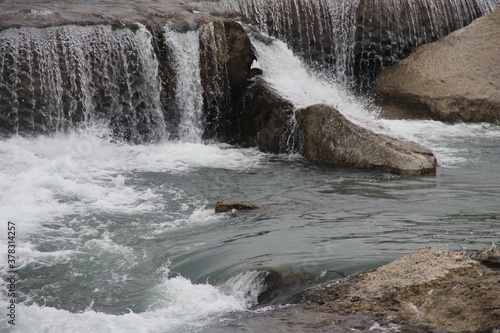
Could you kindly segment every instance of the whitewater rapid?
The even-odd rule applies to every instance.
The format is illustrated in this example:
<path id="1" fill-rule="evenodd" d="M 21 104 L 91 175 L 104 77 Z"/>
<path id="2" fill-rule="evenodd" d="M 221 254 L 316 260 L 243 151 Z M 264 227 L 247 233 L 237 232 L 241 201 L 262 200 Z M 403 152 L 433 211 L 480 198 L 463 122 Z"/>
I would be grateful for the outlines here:
<path id="1" fill-rule="evenodd" d="M 103 263 L 97 263 L 86 268 L 68 270 L 70 275 L 63 279 L 76 280 L 83 274 L 98 274 L 111 281 L 93 289 L 96 295 L 108 288 L 129 284 L 127 271 L 136 269 L 144 258 L 130 247 L 116 243 L 113 239 L 118 236 L 108 229 L 121 218 L 111 216 L 148 215 L 152 221 L 140 229 L 144 238 L 152 238 L 159 233 L 191 225 L 215 224 L 220 218 L 203 198 L 191 197 L 181 189 L 166 183 L 168 198 L 153 188 L 134 186 L 133 174 L 143 172 L 158 172 L 174 174 L 188 173 L 199 168 L 213 168 L 227 170 L 246 170 L 250 168 L 260 168 L 264 154 L 252 149 L 238 149 L 224 145 L 166 141 L 154 144 L 136 145 L 114 141 L 106 129 L 97 127 L 35 138 L 14 137 L 0 141 L 0 219 L 3 225 L 14 220 L 18 231 L 16 239 L 17 272 L 33 267 L 54 267 L 103 257 Z M 257 275 L 253 272 L 246 272 L 224 285 L 225 291 L 209 284 L 197 284 L 179 275 L 171 275 L 167 264 L 157 270 L 158 284 L 146 292 L 150 299 L 141 306 L 145 311 L 138 313 L 132 311 L 118 315 L 107 314 L 92 309 L 92 303 L 87 304 L 87 310 L 76 313 L 48 306 L 32 304 L 31 295 L 17 295 L 22 304 L 17 305 L 18 320 L 15 326 L 8 325 L 5 315 L 0 320 L 0 327 L 3 332 L 91 332 L 160 332 L 182 330 L 205 325 L 225 313 L 244 310 L 256 303 L 256 292 L 261 286 L 253 281 Z M 7 252 L 2 250 L 0 258 L 0 273 L 8 277 Z M 7 228 L 0 228 L 0 248 L 7 248 Z M 57 293 L 58 281 L 47 281 L 46 289 Z M 109 215 L 111 220 L 104 219 L 96 224 L 83 221 Z M 3 292 L 0 299 L 0 307 L 5 308 L 10 303 Z M 175 211 L 163 211 L 173 202 L 177 202 Z M 48 242 L 54 244 L 46 248 L 41 244 Z M 240 288 L 231 288 L 236 282 Z"/>
<path id="2" fill-rule="evenodd" d="M 465 162 L 462 156 L 464 152 L 459 148 L 455 147 L 456 143 L 465 140 L 500 139 L 500 126 L 484 123 L 447 123 L 430 120 L 391 120 L 380 117 L 380 109 L 367 97 L 357 96 L 348 90 L 333 77 L 310 68 L 298 57 L 292 51 L 286 43 L 274 39 L 272 43 L 265 42 L 253 38 L 252 42 L 256 50 L 258 59 L 253 66 L 263 70 L 262 76 L 282 97 L 291 102 L 297 108 L 303 108 L 314 104 L 323 103 L 335 107 L 349 120 L 376 133 L 386 134 L 397 138 L 416 142 L 428 147 L 434 151 L 441 166 L 455 166 Z"/>

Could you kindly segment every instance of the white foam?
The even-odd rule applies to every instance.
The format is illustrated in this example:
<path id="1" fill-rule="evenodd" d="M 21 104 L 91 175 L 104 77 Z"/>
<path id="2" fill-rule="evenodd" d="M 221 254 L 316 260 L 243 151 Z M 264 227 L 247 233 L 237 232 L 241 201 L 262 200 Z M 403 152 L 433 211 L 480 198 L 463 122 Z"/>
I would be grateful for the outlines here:
<path id="1" fill-rule="evenodd" d="M 280 95 L 294 104 L 297 108 L 301 108 L 320 103 L 328 104 L 336 108 L 344 114 L 350 120 L 357 123 L 364 124 L 376 118 L 378 112 L 372 112 L 368 110 L 366 101 L 356 98 L 347 92 L 341 85 L 336 83 L 331 79 L 320 73 L 311 70 L 297 57 L 293 53 L 285 43 L 275 40 L 270 45 L 253 39 L 253 43 L 257 51 L 258 59 L 255 65 L 263 70 L 263 78 L 274 88 L 278 91 Z"/>
<path id="2" fill-rule="evenodd" d="M 258 60 L 253 66 L 263 69 L 263 78 L 283 97 L 291 102 L 298 108 L 320 103 L 328 104 L 336 108 L 349 120 L 374 132 L 385 134 L 399 138 L 417 142 L 434 150 L 441 165 L 454 166 L 467 162 L 467 151 L 456 147 L 455 142 L 463 140 L 500 137 L 500 127 L 489 124 L 448 124 L 437 121 L 421 120 L 391 120 L 379 118 L 379 109 L 366 100 L 358 98 L 324 75 L 311 70 L 297 57 L 293 53 L 284 42 L 274 40 L 270 45 L 256 40 L 252 40 L 257 52 Z"/>
<path id="3" fill-rule="evenodd" d="M 72 222 L 77 228 L 68 227 L 68 216 L 86 216 L 94 214 L 141 214 L 162 211 L 168 198 L 157 192 L 162 189 L 133 186 L 133 178 L 137 171 L 146 171 L 173 173 L 183 173 L 199 168 L 218 168 L 228 170 L 242 170 L 260 167 L 264 155 L 255 150 L 235 149 L 226 145 L 204 145 L 200 143 L 165 142 L 147 145 L 131 145 L 114 141 L 109 138 L 107 130 L 96 126 L 66 134 L 57 134 L 51 137 L 43 136 L 32 138 L 14 137 L 0 141 L 0 222 L 4 226 L 9 220 L 17 224 L 17 250 L 20 255 L 19 265 L 25 265 L 38 260 L 43 264 L 60 261 L 65 256 L 70 257 L 73 252 L 40 252 L 29 241 L 31 235 L 40 235 L 52 232 L 51 225 L 57 228 L 57 236 L 60 241 L 69 238 L 99 236 L 97 231 L 77 218 Z M 207 202 L 182 195 L 182 189 L 171 188 L 174 199 L 183 204 L 184 210 L 171 218 L 165 213 L 166 223 L 171 226 L 216 221 L 215 214 L 206 208 Z M 7 248 L 7 228 L 0 228 L 0 247 Z M 5 270 L 6 254 L 4 250 L 0 255 L 0 271 Z"/>
<path id="4" fill-rule="evenodd" d="M 234 311 L 245 311 L 249 306 L 254 304 L 248 295 L 255 295 L 262 287 L 255 282 L 259 272 L 252 271 L 243 273 L 220 288 L 207 284 L 196 284 L 181 276 L 169 276 L 169 269 L 165 268 L 163 281 L 150 291 L 150 304 L 147 311 L 140 313 L 129 313 L 121 315 L 114 315 L 101 313 L 88 309 L 81 313 L 70 313 L 69 311 L 35 305 L 17 305 L 18 318 L 15 327 L 11 327 L 10 332 L 38 332 L 42 333 L 91 332 L 121 333 L 126 332 L 192 332 L 214 322 L 219 317 Z M 0 321 L 0 330 L 10 326 L 3 317 Z M 9 303 L 0 300 L 0 307 L 5 308 Z"/>

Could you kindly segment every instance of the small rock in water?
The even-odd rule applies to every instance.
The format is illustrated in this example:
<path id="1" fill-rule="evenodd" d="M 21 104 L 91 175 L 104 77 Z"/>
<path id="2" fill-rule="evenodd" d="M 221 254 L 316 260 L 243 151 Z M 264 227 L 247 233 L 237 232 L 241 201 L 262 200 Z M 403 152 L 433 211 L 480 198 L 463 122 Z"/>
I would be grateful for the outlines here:
<path id="1" fill-rule="evenodd" d="M 220 213 L 230 211 L 234 209 L 237 210 L 253 210 L 261 208 L 255 205 L 238 202 L 224 201 L 218 201 L 216 205 L 215 210 L 216 213 Z"/>

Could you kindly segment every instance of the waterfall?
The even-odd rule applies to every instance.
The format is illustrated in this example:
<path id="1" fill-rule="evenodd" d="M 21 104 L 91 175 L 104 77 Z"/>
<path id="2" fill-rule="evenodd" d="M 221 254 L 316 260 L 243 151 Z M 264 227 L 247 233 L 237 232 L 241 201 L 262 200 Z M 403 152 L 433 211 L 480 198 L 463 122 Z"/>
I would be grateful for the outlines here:
<path id="1" fill-rule="evenodd" d="M 230 85 L 228 77 L 227 60 L 229 58 L 228 49 L 228 43 L 224 29 L 224 24 L 218 24 L 216 28 L 215 22 L 210 22 L 200 27 L 200 44 L 201 48 L 200 53 L 202 66 L 201 71 L 202 75 L 201 78 L 204 89 L 205 108 L 206 122 L 205 126 L 206 136 L 211 138 L 221 136 L 221 132 L 227 131 L 226 120 L 232 116 L 233 111 L 231 105 L 230 92 Z M 217 33 L 217 28 L 221 29 L 222 33 Z M 239 121 L 236 118 L 234 122 Z"/>
<path id="2" fill-rule="evenodd" d="M 65 25 L 42 28 L 25 27 L 0 30 L 0 136 L 16 134 L 26 135 L 63 131 L 76 126 L 92 126 L 97 123 L 107 125 L 116 137 L 135 142 L 148 142 L 174 137 L 184 141 L 217 140 L 237 144 L 242 129 L 240 120 L 244 115 L 242 99 L 247 91 L 248 78 L 253 74 L 248 71 L 254 58 L 252 47 L 244 28 L 233 21 L 216 18 L 195 23 L 190 27 L 199 26 L 195 31 L 180 32 L 158 25 L 129 24 L 125 26 L 111 25 Z M 265 32 L 283 39 L 313 67 L 314 73 L 328 76 L 326 81 L 342 88 L 367 87 L 380 70 L 404 57 L 413 47 L 438 38 L 469 23 L 476 17 L 487 13 L 500 4 L 499 0 L 231 0 L 221 0 L 212 4 L 238 11 Z"/>
<path id="3" fill-rule="evenodd" d="M 287 42 L 311 64 L 329 71 L 337 81 L 345 85 L 367 87 L 381 70 L 405 57 L 413 47 L 441 38 L 453 31 L 462 28 L 477 18 L 490 12 L 500 5 L 500 0 L 220 0 L 217 5 L 227 9 L 239 12 L 261 30 Z"/>
<path id="4" fill-rule="evenodd" d="M 195 142 L 201 142 L 203 131 L 203 88 L 201 84 L 200 69 L 200 58 L 199 35 L 199 31 L 188 31 L 184 33 L 177 32 L 165 27 L 165 37 L 166 43 L 172 48 L 172 55 L 171 59 L 176 70 L 175 81 L 175 95 L 176 105 L 181 114 L 180 122 L 178 126 L 179 138 L 184 141 Z"/>
<path id="5" fill-rule="evenodd" d="M 12 28 L 0 31 L 0 135 L 51 133 L 78 126 L 91 126 L 97 123 L 106 125 L 112 129 L 115 136 L 134 142 L 157 141 L 165 138 L 174 137 L 187 142 L 200 142 L 205 139 L 219 138 L 221 123 L 227 120 L 230 107 L 230 86 L 225 65 L 219 59 L 228 59 L 228 49 L 223 30 L 219 33 L 213 23 L 208 23 L 193 31 L 178 32 L 166 27 L 159 34 L 158 40 L 154 40 L 151 32 L 139 23 L 137 29 L 115 28 L 109 25 L 81 26 L 72 25 L 43 28 Z M 225 29 L 222 23 L 217 29 Z"/>
<path id="6" fill-rule="evenodd" d="M 116 135 L 133 141 L 156 140 L 167 135 L 161 103 L 161 85 L 158 74 L 158 62 L 152 48 L 151 35 L 145 27 L 140 25 L 135 32 L 129 29 L 114 29 L 109 25 L 81 26 L 63 26 L 43 28 L 10 28 L 0 32 L 0 125 L 6 132 L 24 134 L 60 131 L 79 124 L 87 125 L 103 121 L 109 124 Z"/>

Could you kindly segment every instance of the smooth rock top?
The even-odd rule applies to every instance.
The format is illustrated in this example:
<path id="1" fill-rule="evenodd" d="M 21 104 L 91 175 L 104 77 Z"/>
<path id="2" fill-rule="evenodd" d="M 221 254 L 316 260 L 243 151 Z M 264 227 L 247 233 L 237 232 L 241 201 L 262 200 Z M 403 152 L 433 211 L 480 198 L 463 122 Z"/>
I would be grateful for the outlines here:
<path id="1" fill-rule="evenodd" d="M 431 150 L 412 142 L 401 141 L 385 135 L 376 134 L 349 121 L 338 111 L 332 107 L 322 104 L 317 104 L 296 111 L 296 116 L 300 129 L 301 145 L 300 152 L 311 161 L 332 164 L 392 172 L 401 174 L 418 175 L 434 171 L 436 167 L 436 159 Z"/>
<path id="2" fill-rule="evenodd" d="M 428 117 L 440 120 L 449 121 L 484 122 L 500 123 L 500 8 L 492 13 L 476 20 L 470 25 L 447 36 L 436 42 L 424 45 L 418 48 L 407 58 L 395 65 L 384 70 L 375 83 L 373 92 L 382 98 L 382 105 L 386 113 L 398 118 L 413 117 Z"/>

